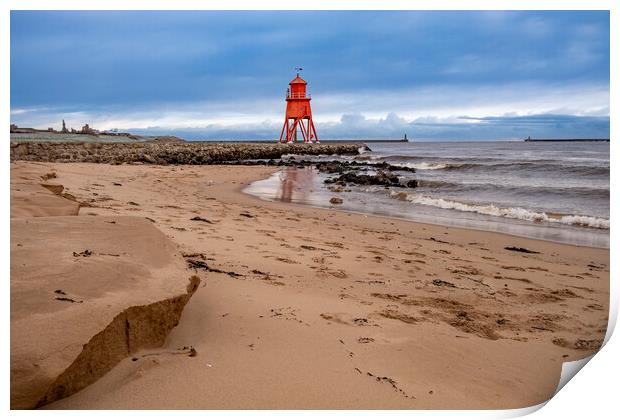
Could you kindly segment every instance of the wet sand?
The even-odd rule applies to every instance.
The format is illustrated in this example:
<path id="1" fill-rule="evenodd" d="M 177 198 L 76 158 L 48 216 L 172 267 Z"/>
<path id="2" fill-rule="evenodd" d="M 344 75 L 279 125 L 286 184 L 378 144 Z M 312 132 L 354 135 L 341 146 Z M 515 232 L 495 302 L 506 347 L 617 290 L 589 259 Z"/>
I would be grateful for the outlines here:
<path id="1" fill-rule="evenodd" d="M 90 205 L 79 209 L 79 217 L 128 215 L 145 217 L 181 248 L 185 260 L 203 280 L 161 349 L 144 351 L 123 360 L 103 378 L 74 395 L 45 407 L 58 409 L 125 408 L 261 408 L 265 409 L 302 408 L 466 408 L 479 409 L 527 407 L 544 401 L 552 395 L 558 383 L 562 362 L 579 359 L 598 349 L 606 331 L 609 295 L 609 250 L 565 245 L 494 233 L 421 224 L 400 220 L 265 201 L 240 193 L 251 181 L 270 176 L 274 167 L 114 165 L 78 163 L 11 163 L 11 178 L 55 172 L 53 181 L 78 201 Z M 174 352 L 186 345 L 196 349 L 195 358 Z M 520 247 L 537 253 L 520 252 Z"/>

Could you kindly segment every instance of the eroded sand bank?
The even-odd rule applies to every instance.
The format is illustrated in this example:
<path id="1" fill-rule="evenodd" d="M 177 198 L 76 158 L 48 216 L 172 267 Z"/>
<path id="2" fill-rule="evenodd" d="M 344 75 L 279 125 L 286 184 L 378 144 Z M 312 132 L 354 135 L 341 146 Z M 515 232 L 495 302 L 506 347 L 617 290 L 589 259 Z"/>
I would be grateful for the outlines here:
<path id="1" fill-rule="evenodd" d="M 184 306 L 198 286 L 199 278 L 188 272 L 176 245 L 146 219 L 132 216 L 77 216 L 78 203 L 52 193 L 62 194 L 63 188 L 53 183 L 44 188 L 37 185 L 43 179 L 35 172 L 23 173 L 12 182 L 11 235 L 11 409 L 38 407 L 70 395 L 96 381 L 120 361 L 138 350 L 160 346 L 171 329 L 177 324 Z"/>
<path id="2" fill-rule="evenodd" d="M 131 215 L 146 218 L 182 248 L 186 260 L 204 280 L 185 308 L 178 326 L 171 331 L 162 348 L 125 359 L 98 381 L 74 395 L 51 404 L 48 408 L 517 408 L 539 403 L 550 397 L 557 386 L 562 362 L 590 355 L 602 342 L 607 323 L 609 276 L 609 250 L 570 246 L 492 233 L 412 223 L 405 221 L 260 201 L 239 192 L 249 181 L 270 175 L 272 167 L 108 165 L 16 162 L 11 165 L 12 179 L 28 172 L 54 173 L 66 193 L 93 207 L 81 207 L 78 217 Z M 174 352 L 182 346 L 194 346 L 197 357 L 182 357 Z M 531 254 L 504 249 L 519 246 L 539 253 Z"/>

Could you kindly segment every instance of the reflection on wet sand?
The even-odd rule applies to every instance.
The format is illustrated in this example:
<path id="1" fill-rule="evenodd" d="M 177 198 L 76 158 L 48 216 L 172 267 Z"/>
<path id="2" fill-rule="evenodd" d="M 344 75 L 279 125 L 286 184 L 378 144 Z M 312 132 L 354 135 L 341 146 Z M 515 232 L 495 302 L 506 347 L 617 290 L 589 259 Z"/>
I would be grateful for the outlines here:
<path id="1" fill-rule="evenodd" d="M 275 200 L 286 202 L 299 201 L 304 202 L 311 191 L 315 177 L 315 173 L 312 167 L 299 168 L 293 167 L 286 167 L 281 171 L 279 176 L 280 182 L 276 193 Z"/>

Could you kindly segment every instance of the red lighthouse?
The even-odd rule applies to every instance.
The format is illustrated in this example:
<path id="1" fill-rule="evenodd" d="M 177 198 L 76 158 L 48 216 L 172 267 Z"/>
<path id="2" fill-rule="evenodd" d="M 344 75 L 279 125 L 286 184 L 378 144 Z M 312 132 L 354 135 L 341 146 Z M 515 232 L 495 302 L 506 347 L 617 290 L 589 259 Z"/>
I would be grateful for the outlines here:
<path id="1" fill-rule="evenodd" d="M 298 128 L 305 143 L 319 142 L 313 122 L 310 104 L 311 97 L 306 92 L 307 82 L 300 77 L 298 72 L 295 78 L 289 83 L 289 87 L 286 98 L 287 105 L 285 119 L 280 138 L 280 143 L 289 143 L 297 141 Z M 300 67 L 295 70 L 301 70 Z"/>

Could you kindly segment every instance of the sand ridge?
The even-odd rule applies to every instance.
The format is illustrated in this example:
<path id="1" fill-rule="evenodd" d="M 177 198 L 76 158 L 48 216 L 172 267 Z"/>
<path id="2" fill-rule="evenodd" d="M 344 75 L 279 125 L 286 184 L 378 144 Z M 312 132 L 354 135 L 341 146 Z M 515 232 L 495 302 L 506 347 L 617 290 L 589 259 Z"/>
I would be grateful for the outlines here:
<path id="1" fill-rule="evenodd" d="M 177 327 L 166 340 L 162 354 L 124 360 L 101 380 L 75 395 L 48 406 L 54 408 L 514 408 L 536 404 L 548 399 L 556 388 L 562 361 L 579 359 L 598 349 L 607 326 L 609 275 L 609 250 L 570 246 L 492 233 L 428 225 L 344 212 L 260 201 L 239 192 L 248 182 L 272 174 L 273 167 L 109 165 L 47 163 L 41 166 L 42 173 L 53 170 L 66 191 L 87 206 L 80 209 L 80 215 L 134 215 L 147 218 L 182 248 L 187 264 L 206 281 L 188 304 Z M 176 358 L 165 354 L 187 344 L 198 351 L 194 358 Z M 12 175 L 33 169 L 32 163 L 12 163 Z M 505 248 L 523 248 L 537 252 L 530 254 Z"/>

